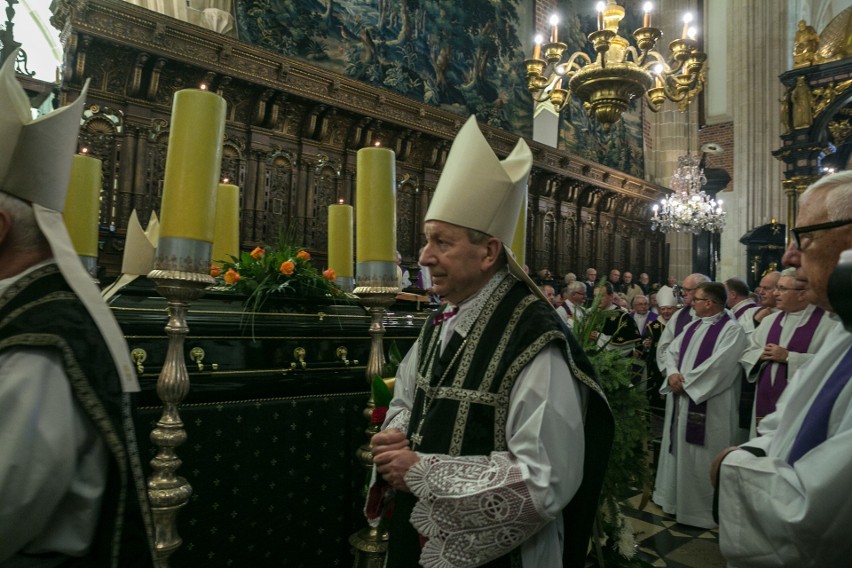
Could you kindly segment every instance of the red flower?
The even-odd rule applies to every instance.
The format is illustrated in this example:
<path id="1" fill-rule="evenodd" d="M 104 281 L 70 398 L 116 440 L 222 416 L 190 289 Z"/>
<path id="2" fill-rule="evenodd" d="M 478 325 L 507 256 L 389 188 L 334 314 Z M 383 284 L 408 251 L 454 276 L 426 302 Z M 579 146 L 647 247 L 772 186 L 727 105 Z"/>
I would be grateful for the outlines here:
<path id="1" fill-rule="evenodd" d="M 210 275 L 214 277 L 214 278 L 220 276 L 222 272 L 222 267 L 214 264 L 210 266 Z"/>
<path id="2" fill-rule="evenodd" d="M 322 274 L 325 279 L 331 281 L 335 280 L 336 278 L 336 273 L 334 269 L 326 269 Z"/>
<path id="3" fill-rule="evenodd" d="M 311 256 L 309 252 L 305 250 L 301 250 L 296 254 L 296 258 L 300 260 L 307 261 L 311 260 Z"/>
<path id="4" fill-rule="evenodd" d="M 376 407 L 372 410 L 371 415 L 371 425 L 377 425 L 379 426 L 383 424 L 387 413 L 388 408 L 383 406 L 381 407 Z"/>

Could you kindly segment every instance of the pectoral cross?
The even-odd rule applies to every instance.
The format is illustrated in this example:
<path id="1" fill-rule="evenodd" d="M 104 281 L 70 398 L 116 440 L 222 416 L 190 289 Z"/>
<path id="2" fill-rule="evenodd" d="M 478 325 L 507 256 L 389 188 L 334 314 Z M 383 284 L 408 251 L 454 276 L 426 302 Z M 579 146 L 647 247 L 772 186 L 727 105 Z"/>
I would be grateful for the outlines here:
<path id="1" fill-rule="evenodd" d="M 412 443 L 412 449 L 413 449 L 421 444 L 423 438 L 420 432 L 424 424 L 425 418 L 421 418 L 420 423 L 419 421 L 418 427 L 415 433 L 410 436 L 410 439 Z"/>

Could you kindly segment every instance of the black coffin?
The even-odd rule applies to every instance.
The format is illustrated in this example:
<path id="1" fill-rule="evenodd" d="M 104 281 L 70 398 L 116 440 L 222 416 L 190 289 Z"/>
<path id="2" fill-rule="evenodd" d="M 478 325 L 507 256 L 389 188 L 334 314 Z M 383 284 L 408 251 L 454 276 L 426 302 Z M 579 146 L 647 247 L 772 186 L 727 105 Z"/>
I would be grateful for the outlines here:
<path id="1" fill-rule="evenodd" d="M 172 557 L 172 566 L 349 566 L 352 562 L 347 538 L 365 524 L 361 513 L 366 472 L 354 457 L 357 447 L 366 441 L 364 408 L 369 394 L 364 370 L 370 350 L 369 317 L 362 305 L 317 301 L 284 300 L 273 302 L 264 313 L 244 314 L 240 299 L 225 293 L 209 293 L 189 306 L 184 354 L 192 386 L 179 411 L 189 440 L 176 451 L 183 463 L 178 473 L 194 487 L 190 502 L 178 513 L 178 532 L 184 542 Z M 136 426 L 144 468 L 157 451 L 147 438 L 162 410 L 154 388 L 166 353 L 167 300 L 159 296 L 149 282 L 143 280 L 130 285 L 111 300 L 111 307 L 125 334 L 131 351 L 144 349 L 144 361 L 139 362 L 142 392 L 136 397 Z M 393 341 L 404 355 L 430 312 L 414 302 L 396 302 L 385 319 L 385 353 Z M 205 352 L 199 362 L 197 350 Z"/>

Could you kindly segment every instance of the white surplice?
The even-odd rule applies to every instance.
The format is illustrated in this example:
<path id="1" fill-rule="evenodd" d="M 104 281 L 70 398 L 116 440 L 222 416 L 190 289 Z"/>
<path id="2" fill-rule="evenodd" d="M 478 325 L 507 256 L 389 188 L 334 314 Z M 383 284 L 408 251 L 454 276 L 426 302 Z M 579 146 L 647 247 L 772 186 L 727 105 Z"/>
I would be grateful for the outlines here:
<path id="1" fill-rule="evenodd" d="M 675 332 L 676 323 L 682 311 L 685 310 L 690 310 L 690 322 L 696 319 L 694 311 L 691 307 L 685 306 L 673 313 L 672 317 L 668 320 L 657 344 L 657 364 L 664 378 L 672 373 L 666 373 L 666 353 L 669 347 L 676 337 Z M 681 334 L 686 327 L 686 326 L 681 329 Z"/>
<path id="2" fill-rule="evenodd" d="M 827 439 L 804 455 L 793 465 L 787 463 L 788 456 L 808 410 L 840 360 L 852 346 L 852 336 L 838 324 L 815 356 L 800 369 L 778 401 L 776 412 L 766 417 L 761 424 L 761 436 L 741 445 L 765 451 L 765 457 L 758 457 L 747 451 L 740 450 L 729 453 L 721 465 L 719 490 L 720 548 L 730 566 L 739 568 L 789 566 L 798 568 L 848 566 L 852 563 L 852 443 L 852 381 L 846 384 L 836 400 L 828 423 Z M 832 320 L 840 322 L 832 313 Z"/>
<path id="3" fill-rule="evenodd" d="M 87 551 L 94 535 L 106 482 L 108 459 L 106 447 L 94 425 L 75 399 L 58 350 L 52 349 L 15 347 L 4 350 L 0 357 L 0 566 L 18 552 L 37 553 L 58 553 L 78 557 Z M 44 261 L 11 278 L 0 281 L 0 293 L 20 278 L 53 261 Z"/>
<path id="4" fill-rule="evenodd" d="M 722 317 L 721 313 L 701 320 L 688 345 L 683 346 L 684 332 L 675 338 L 665 353 L 666 376 L 680 372 L 684 377 L 685 395 L 673 395 L 666 379 L 659 391 L 666 396 L 666 414 L 653 500 L 665 511 L 676 516 L 678 522 L 696 527 L 711 528 L 715 526 L 712 516 L 713 489 L 709 482 L 708 473 L 712 461 L 719 452 L 734 442 L 738 426 L 737 410 L 740 391 L 740 376 L 739 357 L 746 345 L 745 334 L 733 318 L 729 320 L 719 334 L 712 353 L 701 365 L 693 366 L 704 337 L 712 325 Z M 707 401 L 704 446 L 689 443 L 685 440 L 689 397 L 698 404 Z M 673 419 L 675 423 L 672 452 L 669 451 Z M 682 365 L 677 364 L 681 349 L 686 349 Z"/>
<path id="5" fill-rule="evenodd" d="M 522 518 L 509 518 L 504 522 L 516 529 L 519 522 L 527 522 L 531 535 L 521 546 L 523 565 L 545 568 L 562 567 L 563 527 L 561 512 L 575 494 L 581 483 L 584 457 L 583 396 L 576 380 L 570 380 L 571 372 L 558 347 L 550 346 L 541 351 L 520 373 L 512 391 L 506 428 L 508 452 L 493 452 L 488 456 L 454 456 L 418 453 L 421 459 L 406 475 L 405 481 L 419 500 L 412 515 L 412 525 L 422 534 L 431 532 L 432 512 L 428 509 L 431 498 L 430 491 L 438 485 L 444 490 L 460 492 L 453 500 L 459 519 L 442 519 L 447 524 L 476 527 L 478 531 L 492 523 L 495 532 L 501 528 L 485 514 L 479 515 L 462 505 L 470 491 L 476 491 L 476 498 L 471 493 L 468 504 L 485 501 L 489 492 L 497 493 L 508 488 L 523 496 Z M 385 425 L 406 431 L 414 400 L 419 340 L 411 348 L 400 365 Z M 458 314 L 443 323 L 440 332 L 442 350 L 455 330 L 465 337 L 482 306 L 482 300 L 488 296 L 486 287 L 470 300 L 461 303 Z M 457 566 L 473 566 L 508 553 L 516 544 L 503 549 L 491 547 L 488 558 L 482 558 L 473 533 L 465 535 L 463 529 L 453 534 L 445 534 L 447 539 L 470 538 L 471 563 Z M 421 556 L 422 566 L 442 565 L 441 550 L 457 544 L 445 542 L 440 534 L 431 534 Z M 442 480 L 430 482 L 429 477 L 433 474 Z"/>
<path id="6" fill-rule="evenodd" d="M 769 332 L 776 320 L 781 319 L 781 336 L 778 345 L 786 348 L 796 330 L 808 322 L 816 306 L 808 305 L 805 309 L 798 312 L 778 312 L 766 317 L 755 331 L 749 335 L 749 344 L 741 359 L 741 363 L 750 382 L 758 381 L 759 373 L 752 374 L 753 369 L 762 363 L 760 357 L 768 341 Z M 838 328 L 838 323 L 826 314 L 821 319 L 811 339 L 808 349 L 805 353 L 789 352 L 787 362 L 787 382 L 791 381 L 793 376 L 804 363 L 810 360 L 820 347 L 827 336 Z M 757 436 L 755 414 L 756 400 L 752 410 L 750 438 Z M 771 384 L 774 384 L 778 370 L 777 364 L 771 371 Z"/>

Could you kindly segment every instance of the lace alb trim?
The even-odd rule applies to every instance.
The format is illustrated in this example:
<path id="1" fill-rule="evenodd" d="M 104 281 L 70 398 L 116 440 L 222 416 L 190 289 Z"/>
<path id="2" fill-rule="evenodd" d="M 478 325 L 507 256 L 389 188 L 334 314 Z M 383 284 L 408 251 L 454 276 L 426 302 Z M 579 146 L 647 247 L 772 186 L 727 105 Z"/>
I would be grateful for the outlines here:
<path id="1" fill-rule="evenodd" d="M 506 554 L 520 545 L 551 520 L 541 514 L 523 479 L 523 473 L 519 464 L 510 458 L 508 452 L 496 452 L 488 456 L 472 456 L 420 455 L 420 461 L 413 465 L 405 477 L 407 485 L 418 500 L 409 519 L 417 532 L 429 538 L 421 553 L 420 563 L 427 568 L 454 568 L 478 566 Z"/>
<path id="2" fill-rule="evenodd" d="M 386 430 L 392 428 L 398 429 L 404 433 L 408 431 L 411 414 L 410 410 L 406 409 L 403 409 L 393 416 L 386 424 L 383 429 Z"/>

